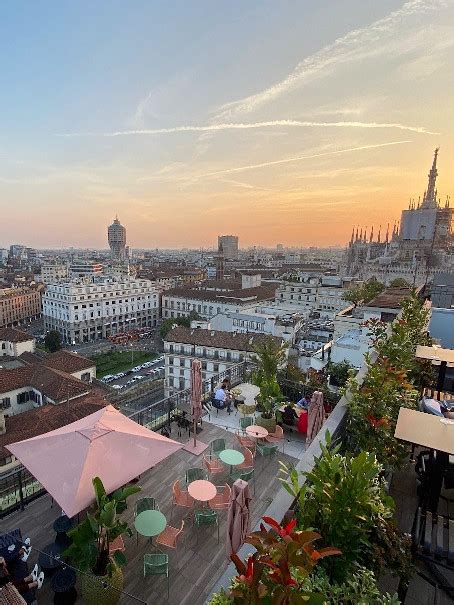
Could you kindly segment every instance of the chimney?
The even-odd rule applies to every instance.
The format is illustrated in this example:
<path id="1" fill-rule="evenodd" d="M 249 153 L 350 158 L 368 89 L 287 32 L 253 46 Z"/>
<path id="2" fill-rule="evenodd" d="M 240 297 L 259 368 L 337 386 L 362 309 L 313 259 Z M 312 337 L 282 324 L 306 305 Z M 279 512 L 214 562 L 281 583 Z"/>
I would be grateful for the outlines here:
<path id="1" fill-rule="evenodd" d="M 2 435 L 6 433 L 6 423 L 5 419 L 4 412 L 3 410 L 0 410 L 0 435 Z"/>

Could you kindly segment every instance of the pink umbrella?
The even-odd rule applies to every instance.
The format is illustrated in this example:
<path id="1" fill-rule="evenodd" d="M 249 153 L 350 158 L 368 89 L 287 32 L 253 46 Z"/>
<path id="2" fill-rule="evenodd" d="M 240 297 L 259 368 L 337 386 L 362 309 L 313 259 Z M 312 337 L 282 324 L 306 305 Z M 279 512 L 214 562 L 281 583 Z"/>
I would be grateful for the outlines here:
<path id="1" fill-rule="evenodd" d="M 201 364 L 198 359 L 193 359 L 191 367 L 191 387 L 190 391 L 191 411 L 193 422 L 193 429 L 194 439 L 192 444 L 190 439 L 184 447 L 185 450 L 196 455 L 201 454 L 209 445 L 197 440 L 197 424 L 202 415 L 202 373 Z"/>
<path id="2" fill-rule="evenodd" d="M 233 484 L 228 511 L 227 521 L 226 544 L 227 556 L 237 552 L 244 542 L 250 530 L 250 506 L 251 498 L 249 492 L 249 486 L 247 482 L 241 479 L 237 479 Z"/>
<path id="3" fill-rule="evenodd" d="M 193 418 L 194 440 L 194 448 L 196 448 L 196 426 L 202 414 L 202 375 L 201 364 L 198 359 L 193 359 L 191 367 L 191 411 Z"/>
<path id="4" fill-rule="evenodd" d="M 73 423 L 33 438 L 11 444 L 6 447 L 29 471 L 58 503 L 68 516 L 72 517 L 90 505 L 94 500 L 92 480 L 95 476 L 99 476 L 103 482 L 107 492 L 111 493 L 181 448 L 182 444 L 167 438 L 144 427 L 129 419 L 110 405 Z"/>
<path id="5" fill-rule="evenodd" d="M 323 399 L 323 393 L 319 391 L 314 391 L 308 410 L 308 426 L 306 440 L 307 447 L 313 440 L 320 430 L 323 424 L 325 419 Z"/>

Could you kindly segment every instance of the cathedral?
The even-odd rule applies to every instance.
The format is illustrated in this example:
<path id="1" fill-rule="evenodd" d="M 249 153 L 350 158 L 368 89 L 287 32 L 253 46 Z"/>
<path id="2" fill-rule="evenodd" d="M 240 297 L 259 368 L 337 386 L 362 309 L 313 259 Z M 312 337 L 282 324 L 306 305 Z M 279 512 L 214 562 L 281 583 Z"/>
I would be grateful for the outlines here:
<path id="1" fill-rule="evenodd" d="M 432 166 L 428 175 L 428 185 L 423 197 L 416 201 L 411 198 L 408 209 L 402 211 L 400 223 L 395 224 L 391 233 L 388 225 L 386 233 L 382 235 L 380 227 L 375 240 L 373 227 L 368 237 L 366 229 L 354 229 L 346 253 L 346 275 L 368 279 L 373 276 L 387 284 L 399 276 L 416 285 L 429 282 L 436 273 L 454 271 L 454 239 L 452 229 L 454 209 L 450 208 L 449 196 L 443 204 L 438 197 L 436 188 L 438 151 L 438 147 L 435 151 Z"/>

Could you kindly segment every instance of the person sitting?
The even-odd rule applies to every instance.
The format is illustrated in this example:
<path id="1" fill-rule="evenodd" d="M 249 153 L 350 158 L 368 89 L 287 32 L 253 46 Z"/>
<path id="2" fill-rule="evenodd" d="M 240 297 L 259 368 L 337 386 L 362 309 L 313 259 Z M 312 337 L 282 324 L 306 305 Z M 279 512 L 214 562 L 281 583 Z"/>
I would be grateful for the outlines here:
<path id="1" fill-rule="evenodd" d="M 225 385 L 223 385 L 218 389 L 216 390 L 215 395 L 214 402 L 214 406 L 219 409 L 223 409 L 226 407 L 229 414 L 231 413 L 231 399 L 229 393 L 228 393 Z"/>
<path id="2" fill-rule="evenodd" d="M 282 413 L 282 419 L 283 423 L 289 426 L 293 426 L 295 425 L 295 421 L 298 417 L 298 416 L 292 405 L 288 404 L 287 404 L 284 409 Z"/>
<path id="3" fill-rule="evenodd" d="M 303 394 L 301 398 L 296 404 L 297 406 L 303 409 L 307 409 L 309 407 L 310 401 L 311 400 L 306 399 L 304 395 Z"/>
<path id="4" fill-rule="evenodd" d="M 42 586 L 44 579 L 44 573 L 42 572 L 38 573 L 39 569 L 37 563 L 34 567 L 30 575 L 21 579 L 15 578 L 8 568 L 4 558 L 0 556 L 0 587 L 4 586 L 10 582 L 17 590 L 21 594 L 25 593 L 35 588 L 40 589 Z M 25 552 L 22 548 L 19 552 L 19 556 Z"/>

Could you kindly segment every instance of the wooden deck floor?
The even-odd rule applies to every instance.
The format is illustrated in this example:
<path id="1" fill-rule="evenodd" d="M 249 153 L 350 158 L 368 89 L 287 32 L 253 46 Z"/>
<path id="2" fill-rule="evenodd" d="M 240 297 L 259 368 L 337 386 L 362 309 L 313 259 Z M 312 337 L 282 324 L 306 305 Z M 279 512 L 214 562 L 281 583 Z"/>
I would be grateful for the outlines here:
<path id="1" fill-rule="evenodd" d="M 227 566 L 225 543 L 226 511 L 220 511 L 220 541 L 218 545 L 216 528 L 212 526 L 198 528 L 192 525 L 188 518 L 178 553 L 168 549 L 170 562 L 170 596 L 167 600 L 167 585 L 164 577 L 143 577 L 143 554 L 152 551 L 151 544 L 141 537 L 137 547 L 135 534 L 132 538 L 125 538 L 127 565 L 124 570 L 125 582 L 123 590 L 149 604 L 194 605 L 203 605 L 212 588 Z M 193 466 L 201 466 L 201 458 L 181 450 L 141 477 L 142 495 L 154 496 L 169 523 L 171 509 L 171 486 L 176 479 L 184 480 L 186 469 Z M 30 536 L 35 549 L 41 549 L 54 540 L 55 536 L 52 526 L 60 511 L 57 507 L 51 508 L 51 498 L 46 495 L 30 504 L 25 511 L 15 513 L 1 521 L 1 533 L 20 526 L 23 536 Z M 278 479 L 279 459 L 289 464 L 296 463 L 295 459 L 280 452 L 272 459 L 262 459 L 259 455 L 256 461 L 256 493 L 252 503 L 252 526 L 258 521 L 281 486 Z M 204 427 L 198 438 L 206 443 L 223 436 L 228 444 L 236 447 L 235 435 L 205 422 Z M 45 582 L 42 590 L 38 592 L 38 604 L 52 603 L 53 596 L 49 582 Z M 179 526 L 186 510 L 175 508 L 172 518 L 172 525 Z M 132 525 L 134 498 L 132 498 L 124 517 Z M 138 601 L 123 595 L 119 603 L 132 605 Z M 32 567 L 37 560 L 38 554 L 33 549 L 29 561 Z M 186 442 L 189 436 L 185 432 L 180 440 Z M 216 484 L 222 484 L 221 478 L 216 478 Z M 178 438 L 172 433 L 172 438 Z"/>

